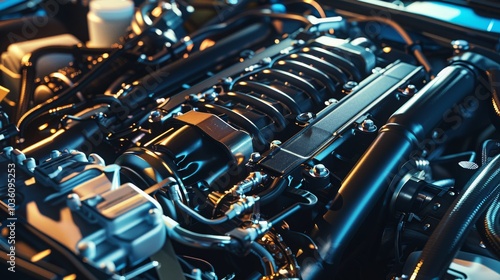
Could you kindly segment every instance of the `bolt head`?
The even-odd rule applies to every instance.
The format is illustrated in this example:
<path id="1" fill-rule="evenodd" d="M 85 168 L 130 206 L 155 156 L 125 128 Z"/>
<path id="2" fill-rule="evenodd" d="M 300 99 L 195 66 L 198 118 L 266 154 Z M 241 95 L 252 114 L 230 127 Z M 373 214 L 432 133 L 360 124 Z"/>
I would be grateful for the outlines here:
<path id="1" fill-rule="evenodd" d="M 468 41 L 464 40 L 454 40 L 451 42 L 452 48 L 453 48 L 455 52 L 460 53 L 466 51 L 470 49 L 470 45 L 469 45 Z"/>
<path id="2" fill-rule="evenodd" d="M 368 119 L 366 119 L 360 124 L 359 129 L 366 132 L 375 132 L 377 129 L 377 127 L 373 121 L 374 120 Z"/>
<path id="3" fill-rule="evenodd" d="M 416 86 L 412 84 L 408 84 L 405 89 L 404 88 L 403 94 L 409 96 L 413 96 L 417 91 L 417 90 Z"/>
<path id="4" fill-rule="evenodd" d="M 314 177 L 319 177 L 323 178 L 329 176 L 329 170 L 322 164 L 316 164 L 310 169 L 309 173 Z"/>

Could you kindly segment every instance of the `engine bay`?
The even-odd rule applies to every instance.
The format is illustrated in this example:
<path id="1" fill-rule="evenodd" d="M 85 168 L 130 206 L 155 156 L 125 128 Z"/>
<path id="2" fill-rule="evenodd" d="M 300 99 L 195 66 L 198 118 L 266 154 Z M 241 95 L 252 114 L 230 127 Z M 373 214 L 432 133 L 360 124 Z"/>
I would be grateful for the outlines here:
<path id="1" fill-rule="evenodd" d="M 208 0 L 82 1 L 49 0 L 0 2 L 2 23 L 0 99 L 0 215 L 2 274 L 15 279 L 471 279 L 496 279 L 500 277 L 500 34 L 477 29 L 435 17 L 415 12 L 421 1 L 295 1 Z M 492 27 L 499 20 L 487 12 L 480 12 L 475 21 L 490 19 Z M 449 12 L 452 4 L 425 3 Z M 463 14 L 478 10 L 456 4 Z"/>

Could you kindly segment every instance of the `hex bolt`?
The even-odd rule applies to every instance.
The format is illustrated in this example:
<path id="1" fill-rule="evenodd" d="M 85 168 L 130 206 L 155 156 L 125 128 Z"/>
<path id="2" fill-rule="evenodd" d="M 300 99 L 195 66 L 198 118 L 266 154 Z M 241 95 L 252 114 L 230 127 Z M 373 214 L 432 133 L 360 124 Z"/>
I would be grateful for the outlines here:
<path id="1" fill-rule="evenodd" d="M 297 114 L 296 120 L 300 125 L 304 125 L 305 124 L 309 121 L 314 117 L 314 114 L 311 112 L 306 112 L 302 113 L 301 112 L 298 116 Z"/>
<path id="2" fill-rule="evenodd" d="M 52 159 L 59 158 L 57 157 L 61 156 L 61 152 L 57 150 L 52 150 L 50 153 L 50 158 Z"/>
<path id="3" fill-rule="evenodd" d="M 433 210 L 436 211 L 441 207 L 441 204 L 439 203 L 435 203 L 433 206 Z"/>
<path id="4" fill-rule="evenodd" d="M 152 122 L 157 122 L 161 120 L 162 114 L 160 110 L 155 110 L 150 113 L 149 120 Z"/>
<path id="5" fill-rule="evenodd" d="M 343 91 L 344 93 L 348 93 L 352 92 L 353 89 L 357 86 L 358 86 L 358 83 L 354 81 L 349 81 L 343 85 Z"/>
<path id="6" fill-rule="evenodd" d="M 367 132 L 375 132 L 377 130 L 377 126 L 374 124 L 373 120 L 369 119 L 365 119 L 360 125 L 360 130 Z"/>
<path id="7" fill-rule="evenodd" d="M 412 84 L 408 84 L 405 89 L 404 88 L 403 94 L 407 96 L 413 96 L 417 91 L 417 90 L 416 86 Z"/>
<path id="8" fill-rule="evenodd" d="M 338 100 L 333 98 L 328 99 L 327 102 L 326 100 L 324 104 L 327 106 L 338 103 Z"/>
<path id="9" fill-rule="evenodd" d="M 323 178 L 328 176 L 329 174 L 329 170 L 322 164 L 316 164 L 310 169 L 309 173 L 314 177 L 319 177 Z"/>
<path id="10" fill-rule="evenodd" d="M 452 40 L 451 43 L 453 49 L 455 53 L 455 54 L 459 54 L 469 50 L 470 48 L 468 41 L 464 40 Z"/>

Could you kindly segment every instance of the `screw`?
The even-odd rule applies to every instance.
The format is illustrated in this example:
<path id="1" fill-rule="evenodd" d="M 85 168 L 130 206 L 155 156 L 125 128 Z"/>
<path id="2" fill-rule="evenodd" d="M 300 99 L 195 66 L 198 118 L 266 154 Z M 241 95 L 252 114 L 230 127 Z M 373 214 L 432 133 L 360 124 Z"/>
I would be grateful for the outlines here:
<path id="1" fill-rule="evenodd" d="M 343 85 L 343 92 L 346 94 L 350 93 L 357 85 L 358 87 L 358 83 L 354 81 L 349 81 Z"/>
<path id="2" fill-rule="evenodd" d="M 407 96 L 413 96 L 417 91 L 416 86 L 412 84 L 410 84 L 404 89 L 403 94 Z"/>
<path id="3" fill-rule="evenodd" d="M 453 40 L 451 43 L 453 49 L 456 54 L 459 54 L 469 50 L 470 48 L 468 41 L 464 40 Z"/>
<path id="4" fill-rule="evenodd" d="M 451 191 L 450 191 L 447 193 L 451 196 L 455 196 L 455 192 Z"/>
<path id="5" fill-rule="evenodd" d="M 57 150 L 52 150 L 50 153 L 50 158 L 53 159 L 57 158 L 57 157 L 61 156 L 61 152 Z"/>
<path id="6" fill-rule="evenodd" d="M 162 114 L 159 110 L 155 110 L 151 112 L 149 118 L 150 122 L 157 122 L 161 120 Z"/>
<path id="7" fill-rule="evenodd" d="M 301 114 L 297 115 L 296 120 L 299 125 L 304 125 L 308 123 L 314 116 L 314 114 L 310 112 L 305 112 L 303 113 L 299 113 Z"/>
<path id="8" fill-rule="evenodd" d="M 374 74 L 377 74 L 382 72 L 384 70 L 380 67 L 377 67 L 373 68 L 371 72 Z"/>
<path id="9" fill-rule="evenodd" d="M 327 106 L 338 103 L 338 100 L 334 99 L 335 98 L 332 98 L 328 99 L 326 102 L 325 100 L 325 105 Z"/>
<path id="10" fill-rule="evenodd" d="M 427 230 L 432 226 L 428 223 L 423 226 L 423 230 Z"/>
<path id="11" fill-rule="evenodd" d="M 369 119 L 365 119 L 360 125 L 360 130 L 367 132 L 373 132 L 377 130 L 377 126 L 374 124 L 373 120 Z"/>
<path id="12" fill-rule="evenodd" d="M 314 177 L 321 177 L 323 178 L 328 176 L 329 174 L 329 170 L 322 164 L 316 164 L 310 169 L 309 173 Z"/>
<path id="13" fill-rule="evenodd" d="M 480 241 L 479 246 L 480 247 L 484 249 L 486 249 L 487 248 L 483 241 Z"/>
<path id="14" fill-rule="evenodd" d="M 436 211 L 441 207 L 441 204 L 439 203 L 435 203 L 433 206 L 433 210 Z"/>

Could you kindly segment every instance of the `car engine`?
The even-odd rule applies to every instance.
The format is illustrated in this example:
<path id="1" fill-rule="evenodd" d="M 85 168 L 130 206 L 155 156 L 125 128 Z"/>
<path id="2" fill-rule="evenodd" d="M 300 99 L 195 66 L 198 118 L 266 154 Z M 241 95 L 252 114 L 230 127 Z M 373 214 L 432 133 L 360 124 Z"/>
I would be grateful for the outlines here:
<path id="1" fill-rule="evenodd" d="M 95 0 L 91 1 L 41 0 L 37 1 L 0 1 L 1 65 L 0 96 L 0 240 L 1 274 L 12 279 L 477 279 L 500 279 L 500 33 L 497 7 L 474 1 L 475 5 L 435 1 L 195 0 Z M 490 22 L 486 31 L 480 28 L 483 21 Z"/>

